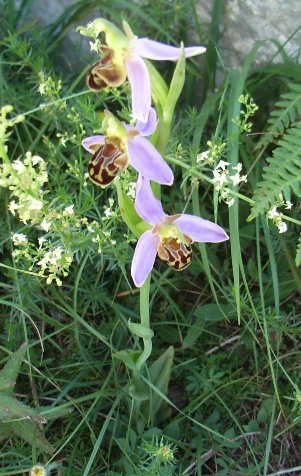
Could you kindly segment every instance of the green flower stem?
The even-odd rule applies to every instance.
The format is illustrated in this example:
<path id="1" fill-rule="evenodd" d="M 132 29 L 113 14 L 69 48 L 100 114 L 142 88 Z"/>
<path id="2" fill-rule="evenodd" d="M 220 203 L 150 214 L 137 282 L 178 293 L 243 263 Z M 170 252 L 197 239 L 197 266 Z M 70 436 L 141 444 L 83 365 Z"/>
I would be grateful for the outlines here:
<path id="1" fill-rule="evenodd" d="M 149 296 L 151 276 L 151 271 L 140 289 L 140 313 L 141 325 L 150 328 L 150 323 L 149 300 Z M 148 339 L 143 338 L 144 347 L 143 351 L 137 360 L 136 365 L 138 373 L 141 368 L 151 354 L 152 350 L 152 338 L 146 338 Z"/>

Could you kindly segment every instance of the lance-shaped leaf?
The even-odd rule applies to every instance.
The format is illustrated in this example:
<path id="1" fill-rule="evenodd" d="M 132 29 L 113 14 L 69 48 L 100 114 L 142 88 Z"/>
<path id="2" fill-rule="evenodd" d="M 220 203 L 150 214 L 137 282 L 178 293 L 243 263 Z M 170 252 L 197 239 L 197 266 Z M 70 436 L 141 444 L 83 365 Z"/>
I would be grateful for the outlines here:
<path id="1" fill-rule="evenodd" d="M 0 372 L 0 392 L 6 395 L 12 395 L 13 391 L 23 358 L 27 349 L 27 344 L 25 341 L 18 351 L 16 351 L 8 361 L 4 367 Z"/>
<path id="2" fill-rule="evenodd" d="M 144 415 L 147 420 L 150 414 L 153 418 L 156 415 L 162 404 L 167 391 L 173 363 L 174 349 L 171 345 L 149 368 L 149 379 L 152 384 L 157 390 L 157 391 L 151 388 L 151 396 L 149 400 L 143 403 L 141 407 L 141 411 Z"/>

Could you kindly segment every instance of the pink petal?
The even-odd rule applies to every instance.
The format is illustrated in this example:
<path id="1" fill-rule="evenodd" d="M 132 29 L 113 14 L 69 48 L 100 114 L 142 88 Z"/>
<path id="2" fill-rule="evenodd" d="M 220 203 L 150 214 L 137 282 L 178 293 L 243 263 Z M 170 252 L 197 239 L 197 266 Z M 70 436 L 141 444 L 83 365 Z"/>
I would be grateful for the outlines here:
<path id="1" fill-rule="evenodd" d="M 135 53 L 140 56 L 148 59 L 157 60 L 169 60 L 174 61 L 178 60 L 180 56 L 181 50 L 180 48 L 168 45 L 145 38 L 138 38 L 140 39 L 133 40 L 132 43 L 135 49 Z M 205 52 L 207 48 L 199 46 L 189 47 L 184 48 L 186 57 L 189 57 L 201 54 Z"/>
<path id="2" fill-rule="evenodd" d="M 154 226 L 155 224 L 164 220 L 165 214 L 160 201 L 155 197 L 152 191 L 149 180 L 139 175 L 137 182 L 136 188 L 136 192 L 135 207 L 137 212 L 142 219 Z"/>
<path id="3" fill-rule="evenodd" d="M 157 125 L 157 116 L 156 111 L 152 106 L 149 111 L 149 114 L 147 122 L 142 122 L 138 120 L 135 127 L 139 132 L 141 136 L 147 136 L 151 135 L 155 132 Z"/>
<path id="4" fill-rule="evenodd" d="M 125 64 L 128 79 L 131 87 L 132 97 L 132 110 L 134 118 L 144 122 L 148 121 L 150 106 L 151 108 L 151 87 L 150 83 L 149 74 L 145 63 L 141 57 L 137 56 L 133 56 L 129 59 L 126 59 Z"/>
<path id="5" fill-rule="evenodd" d="M 173 172 L 153 145 L 146 139 L 137 135 L 134 139 L 128 142 L 128 149 L 130 157 L 130 164 L 142 175 L 149 179 L 161 184 L 171 185 L 173 182 Z"/>
<path id="6" fill-rule="evenodd" d="M 105 135 L 94 135 L 96 136 L 91 136 L 84 139 L 83 138 L 82 145 L 88 152 L 89 152 L 93 154 L 105 143 Z M 99 147 L 96 146 L 100 145 L 99 146 Z"/>
<path id="7" fill-rule="evenodd" d="M 199 242 L 207 242 L 216 243 L 225 241 L 229 238 L 225 231 L 218 225 L 212 222 L 193 215 L 183 214 L 173 222 L 178 225 L 182 232 L 187 235 L 191 237 L 194 241 Z"/>
<path id="8" fill-rule="evenodd" d="M 142 286 L 149 273 L 153 267 L 157 252 L 157 247 L 160 240 L 159 236 L 156 233 L 155 235 L 151 229 L 142 234 L 137 243 L 132 263 L 131 272 L 132 277 L 135 284 L 138 287 Z"/>

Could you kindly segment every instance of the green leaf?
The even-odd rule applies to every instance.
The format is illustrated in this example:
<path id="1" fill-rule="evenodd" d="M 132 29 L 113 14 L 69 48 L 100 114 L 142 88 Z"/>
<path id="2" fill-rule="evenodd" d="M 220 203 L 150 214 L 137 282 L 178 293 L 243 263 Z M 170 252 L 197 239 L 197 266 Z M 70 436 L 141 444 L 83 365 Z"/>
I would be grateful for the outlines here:
<path id="1" fill-rule="evenodd" d="M 0 428 L 0 440 L 4 440 L 10 438 L 14 435 L 17 435 L 29 444 L 36 447 L 40 450 L 46 453 L 51 454 L 54 452 L 54 448 L 46 439 L 41 433 L 38 429 L 37 423 L 32 421 L 26 420 L 22 420 L 15 422 L 7 422 L 1 423 Z"/>
<path id="2" fill-rule="evenodd" d="M 46 423 L 45 418 L 34 409 L 14 398 L 10 396 L 0 393 L 0 420 L 10 420 L 20 418 L 29 419 L 35 421 L 39 423 Z"/>
<path id="3" fill-rule="evenodd" d="M 149 379 L 152 384 L 158 391 L 151 389 L 151 398 L 141 406 L 141 411 L 147 419 L 150 414 L 154 417 L 160 408 L 162 403 L 164 399 L 162 395 L 166 395 L 173 363 L 174 351 L 173 346 L 170 346 L 149 368 Z"/>
<path id="4" fill-rule="evenodd" d="M 134 351 L 127 349 L 125 349 L 112 354 L 113 357 L 117 359 L 122 361 L 128 368 L 135 372 L 137 371 L 137 369 L 136 364 L 137 360 L 141 354 L 141 351 Z"/>
<path id="5" fill-rule="evenodd" d="M 271 209 L 279 199 L 279 196 L 282 195 L 289 200 L 291 192 L 295 193 L 298 197 L 301 197 L 301 122 L 296 122 L 292 128 L 287 131 L 282 140 L 279 140 L 279 146 L 273 152 L 273 157 L 267 158 L 268 166 L 264 168 L 263 181 L 259 182 L 253 196 L 254 202 L 251 213 L 247 219 L 249 221 L 265 213 Z"/>
<path id="6" fill-rule="evenodd" d="M 27 349 L 27 344 L 25 341 L 18 351 L 16 351 L 8 361 L 4 367 L 0 372 L 0 390 L 3 394 L 8 395 L 12 395 L 13 391 L 23 358 Z"/>
<path id="7" fill-rule="evenodd" d="M 131 332 L 135 335 L 144 339 L 151 339 L 154 335 L 154 334 L 153 330 L 146 326 L 136 323 L 134 323 L 129 320 L 128 322 L 128 326 Z"/>
<path id="8" fill-rule="evenodd" d="M 268 121 L 269 125 L 267 131 L 259 142 L 256 148 L 261 148 L 276 138 L 277 139 L 279 135 L 283 135 L 285 131 L 295 120 L 297 116 L 301 116 L 301 85 L 290 83 L 288 86 L 290 90 L 282 95 L 280 101 L 276 102 L 275 106 L 275 110 L 271 112 L 271 116 Z"/>

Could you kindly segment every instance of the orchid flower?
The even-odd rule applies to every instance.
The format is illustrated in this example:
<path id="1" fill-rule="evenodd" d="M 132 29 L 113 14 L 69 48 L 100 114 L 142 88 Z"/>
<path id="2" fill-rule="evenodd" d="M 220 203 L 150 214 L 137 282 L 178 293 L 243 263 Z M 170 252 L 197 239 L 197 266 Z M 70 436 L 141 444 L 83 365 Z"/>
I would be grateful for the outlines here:
<path id="1" fill-rule="evenodd" d="M 106 130 L 106 135 L 96 135 L 85 138 L 82 142 L 83 147 L 93 155 L 88 165 L 89 176 L 92 182 L 102 187 L 106 187 L 121 173 L 131 164 L 139 173 L 153 181 L 163 184 L 170 185 L 173 183 L 173 172 L 153 145 L 144 136 L 152 135 L 156 128 L 157 118 L 155 110 L 150 107 L 148 122 L 146 123 L 138 121 L 135 126 L 122 123 L 112 115 L 109 111 L 105 111 L 106 116 L 103 122 L 102 129 Z"/>
<path id="2" fill-rule="evenodd" d="M 132 95 L 132 109 L 134 118 L 146 123 L 151 103 L 151 85 L 147 66 L 143 59 L 177 61 L 180 57 L 181 49 L 145 38 L 139 38 L 134 35 L 127 23 L 123 20 L 123 27 L 125 34 L 110 22 L 101 18 L 95 20 L 86 27 L 88 28 L 79 27 L 78 29 L 82 35 L 94 37 L 101 53 L 104 56 L 94 64 L 90 69 L 87 78 L 87 84 L 89 88 L 95 91 L 99 91 L 108 85 L 115 87 L 119 86 L 128 78 L 130 84 Z M 185 48 L 185 56 L 190 57 L 204 53 L 206 51 L 206 47 L 197 46 Z M 103 45 L 96 39 L 102 31 L 106 37 L 106 45 Z"/>
<path id="3" fill-rule="evenodd" d="M 229 238 L 225 231 L 221 227 L 214 223 L 196 216 L 187 214 L 178 214 L 170 216 L 166 215 L 159 200 L 153 195 L 149 180 L 140 176 L 137 182 L 135 206 L 137 212 L 141 218 L 150 224 L 151 228 L 143 233 L 140 237 L 137 243 L 132 263 L 131 272 L 135 285 L 141 287 L 153 266 L 157 254 L 163 260 L 173 269 L 179 271 L 185 269 L 190 263 L 192 259 L 191 245 L 194 241 L 199 242 L 206 242 L 217 243 L 225 241 Z"/>

